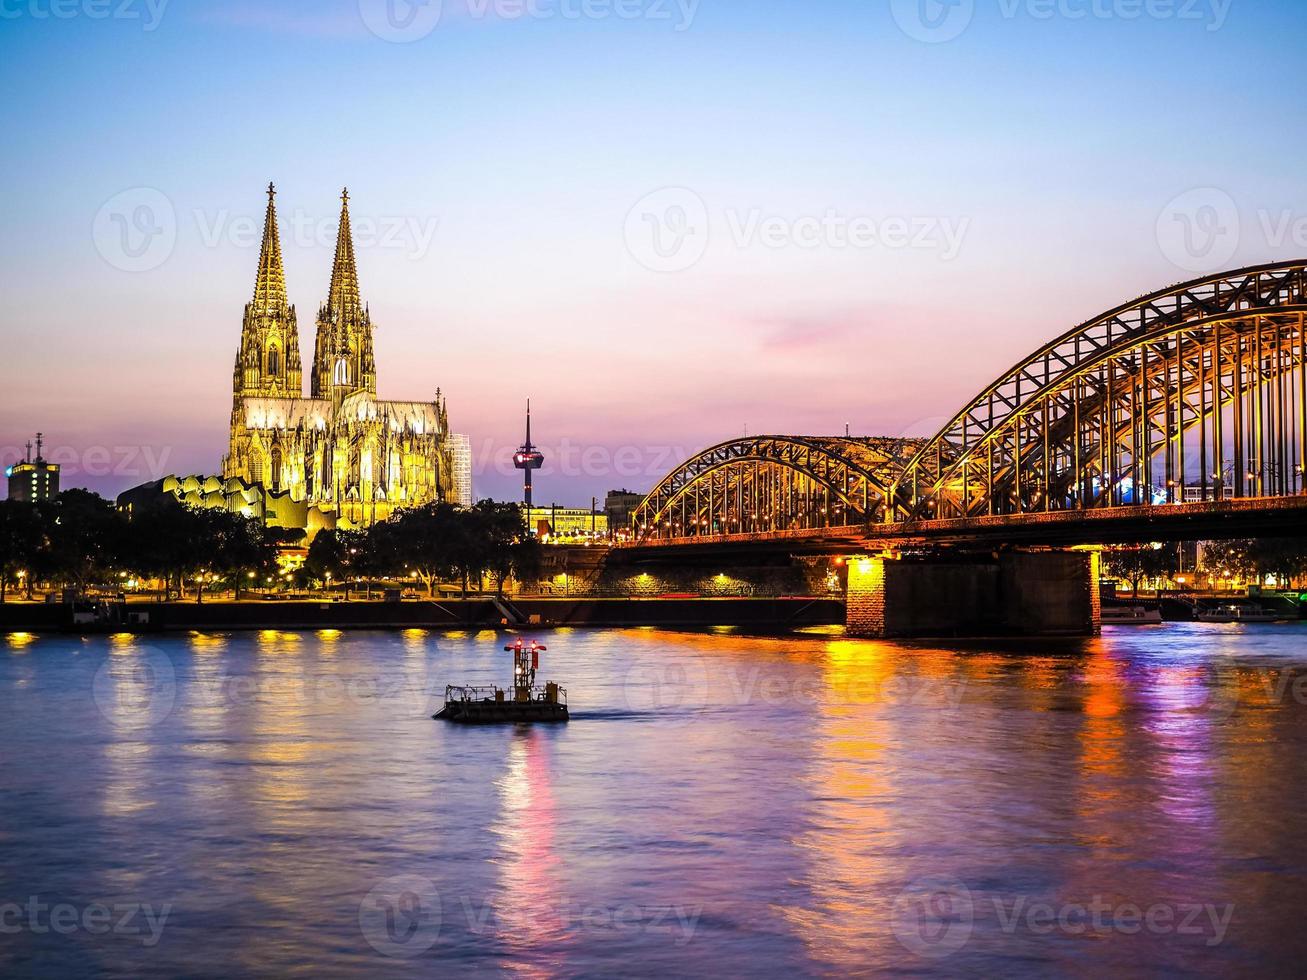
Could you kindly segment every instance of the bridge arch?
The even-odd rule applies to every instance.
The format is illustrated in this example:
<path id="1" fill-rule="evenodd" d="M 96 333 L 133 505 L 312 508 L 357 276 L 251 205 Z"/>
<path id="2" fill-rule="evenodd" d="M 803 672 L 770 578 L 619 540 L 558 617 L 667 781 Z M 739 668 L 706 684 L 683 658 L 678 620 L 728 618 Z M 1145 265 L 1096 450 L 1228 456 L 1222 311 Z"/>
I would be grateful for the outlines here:
<path id="1" fill-rule="evenodd" d="M 1307 490 L 1307 263 L 1299 261 L 1250 268 L 1184 283 L 1125 304 L 1071 330 L 1013 367 L 963 408 L 891 479 L 889 520 L 905 522 L 1241 497 L 1293 495 Z"/>
<path id="2" fill-rule="evenodd" d="M 637 539 L 698 537 L 733 534 L 758 534 L 867 524 L 884 520 L 889 495 L 888 487 L 894 473 L 920 442 L 904 440 L 777 436 L 754 436 L 728 441 L 702 451 L 676 468 L 647 495 L 633 514 L 633 529 Z"/>

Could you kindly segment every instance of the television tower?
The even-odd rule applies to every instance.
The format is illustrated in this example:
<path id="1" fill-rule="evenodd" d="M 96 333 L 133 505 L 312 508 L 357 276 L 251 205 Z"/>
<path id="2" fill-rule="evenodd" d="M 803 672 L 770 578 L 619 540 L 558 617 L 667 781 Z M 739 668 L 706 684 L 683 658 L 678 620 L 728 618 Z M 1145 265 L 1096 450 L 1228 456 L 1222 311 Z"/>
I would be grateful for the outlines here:
<path id="1" fill-rule="evenodd" d="M 526 440 L 514 456 L 514 466 L 524 472 L 524 497 L 527 510 L 527 518 L 529 523 L 532 504 L 532 472 L 541 468 L 545 458 L 532 443 L 531 436 L 531 421 L 530 402 L 528 398 L 527 404 L 526 427 Z"/>

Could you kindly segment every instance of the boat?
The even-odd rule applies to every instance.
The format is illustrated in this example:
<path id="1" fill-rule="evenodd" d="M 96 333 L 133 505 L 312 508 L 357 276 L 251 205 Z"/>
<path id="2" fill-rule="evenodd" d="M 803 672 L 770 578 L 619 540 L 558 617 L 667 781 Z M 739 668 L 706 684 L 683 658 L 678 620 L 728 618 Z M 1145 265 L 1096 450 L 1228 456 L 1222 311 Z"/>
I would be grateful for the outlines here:
<path id="1" fill-rule="evenodd" d="M 1264 623 L 1273 622 L 1281 618 L 1278 614 L 1261 606 L 1231 603 L 1197 610 L 1195 614 L 1196 621 L 1211 623 Z"/>
<path id="2" fill-rule="evenodd" d="M 548 649 L 534 640 L 529 643 L 519 639 L 503 649 L 514 654 L 514 682 L 512 688 L 447 685 L 444 707 L 432 717 L 460 724 L 483 725 L 523 723 L 564 723 L 569 721 L 566 691 L 555 682 L 547 682 L 542 688 L 535 685 L 540 653 Z"/>
<path id="3" fill-rule="evenodd" d="M 1164 622 L 1162 614 L 1159 608 L 1134 605 L 1103 606 L 1101 613 L 1101 621 L 1103 625 L 1160 625 Z"/>

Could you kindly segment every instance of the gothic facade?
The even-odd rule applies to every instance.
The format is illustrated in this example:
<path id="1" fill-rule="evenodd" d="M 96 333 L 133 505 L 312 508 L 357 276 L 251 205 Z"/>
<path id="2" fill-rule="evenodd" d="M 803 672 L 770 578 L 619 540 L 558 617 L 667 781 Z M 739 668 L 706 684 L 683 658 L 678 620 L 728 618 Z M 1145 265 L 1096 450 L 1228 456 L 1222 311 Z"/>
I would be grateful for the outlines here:
<path id="1" fill-rule="evenodd" d="M 285 495 L 307 507 L 311 526 L 363 527 L 388 518 L 395 510 L 453 498 L 454 473 L 446 406 L 438 388 L 432 402 L 378 400 L 370 309 L 361 302 L 350 224 L 347 191 L 343 196 L 338 238 L 327 300 L 318 310 L 309 397 L 305 396 L 295 307 L 288 303 L 275 208 L 275 189 L 271 184 L 253 300 L 245 308 L 240 346 L 235 365 L 229 453 L 223 460 L 223 477 L 261 485 L 274 497 Z"/>

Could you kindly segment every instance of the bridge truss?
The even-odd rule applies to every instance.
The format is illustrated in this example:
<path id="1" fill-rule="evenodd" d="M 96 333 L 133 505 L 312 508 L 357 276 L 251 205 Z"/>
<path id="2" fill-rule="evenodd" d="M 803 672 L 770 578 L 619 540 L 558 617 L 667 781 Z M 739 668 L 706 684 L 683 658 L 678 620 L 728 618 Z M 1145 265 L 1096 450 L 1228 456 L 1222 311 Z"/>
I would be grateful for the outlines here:
<path id="1" fill-rule="evenodd" d="M 889 497 L 887 488 L 894 475 L 922 442 L 917 440 L 756 436 L 735 440 L 707 449 L 673 471 L 650 493 L 632 515 L 637 539 L 694 537 L 789 532 L 874 523 L 885 519 Z"/>
<path id="2" fill-rule="evenodd" d="M 1307 266 L 1296 263 L 1253 268 L 1173 287 L 1114 310 L 1067 333 L 1013 368 L 959 412 L 905 467 L 892 488 L 896 521 L 916 521 L 1288 495 L 1301 492 L 1307 460 L 1307 330 Z"/>
<path id="3" fill-rule="evenodd" d="M 1307 491 L 1307 262 L 1258 266 L 1178 285 L 1121 306 L 1070 331 L 1018 364 L 964 407 L 934 438 L 923 440 L 762 436 L 724 442 L 683 463 L 650 493 L 633 515 L 635 538 L 650 543 L 705 537 L 798 535 L 827 528 L 906 529 L 941 521 L 1029 516 L 1294 496 Z"/>

